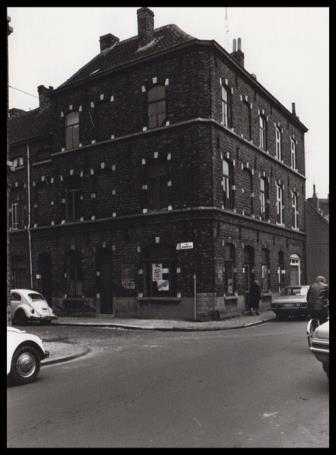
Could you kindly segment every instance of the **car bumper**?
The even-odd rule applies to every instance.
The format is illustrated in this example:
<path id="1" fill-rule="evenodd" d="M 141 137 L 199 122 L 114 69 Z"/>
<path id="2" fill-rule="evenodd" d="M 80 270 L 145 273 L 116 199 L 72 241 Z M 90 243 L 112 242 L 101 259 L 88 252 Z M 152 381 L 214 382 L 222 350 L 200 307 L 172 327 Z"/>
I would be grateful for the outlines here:
<path id="1" fill-rule="evenodd" d="M 287 313 L 302 315 L 308 315 L 308 309 L 305 307 L 275 307 L 271 305 L 271 310 L 276 313 L 283 314 L 289 314 Z"/>
<path id="2" fill-rule="evenodd" d="M 44 356 L 43 359 L 49 358 L 50 354 L 49 351 L 45 350 L 44 352 Z"/>
<path id="3" fill-rule="evenodd" d="M 48 321 L 55 320 L 59 317 L 55 315 L 38 316 L 36 315 L 30 315 L 29 318 L 30 320 L 39 321 Z"/>
<path id="4" fill-rule="evenodd" d="M 314 355 L 320 362 L 325 363 L 329 362 L 329 341 L 325 340 L 317 339 L 319 340 L 313 339 L 312 342 L 312 346 L 311 344 L 310 350 Z"/>

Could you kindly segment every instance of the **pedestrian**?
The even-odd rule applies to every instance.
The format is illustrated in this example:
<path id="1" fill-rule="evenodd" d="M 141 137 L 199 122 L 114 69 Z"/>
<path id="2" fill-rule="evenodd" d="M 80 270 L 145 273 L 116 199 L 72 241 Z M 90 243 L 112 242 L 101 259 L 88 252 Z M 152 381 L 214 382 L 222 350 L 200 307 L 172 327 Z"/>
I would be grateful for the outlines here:
<path id="1" fill-rule="evenodd" d="M 310 314 L 311 318 L 319 320 L 321 324 L 327 321 L 329 312 L 328 310 L 329 304 L 329 287 L 324 276 L 317 276 L 314 283 L 310 286 L 307 295 L 307 307 Z"/>
<path id="2" fill-rule="evenodd" d="M 259 306 L 261 295 L 261 289 L 258 280 L 255 280 L 251 285 L 249 296 L 249 312 L 248 314 L 252 315 L 254 310 L 256 315 L 259 315 Z"/>

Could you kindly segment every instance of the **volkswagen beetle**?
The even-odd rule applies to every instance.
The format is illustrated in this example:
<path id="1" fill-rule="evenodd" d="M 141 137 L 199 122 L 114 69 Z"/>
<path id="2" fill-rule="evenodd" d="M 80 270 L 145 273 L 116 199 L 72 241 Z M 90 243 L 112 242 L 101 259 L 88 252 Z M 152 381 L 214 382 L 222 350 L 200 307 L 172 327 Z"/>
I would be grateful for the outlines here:
<path id="1" fill-rule="evenodd" d="M 20 384 L 25 384 L 33 382 L 38 376 L 40 369 L 40 361 L 50 356 L 49 352 L 45 350 L 41 339 L 37 336 L 7 325 L 7 377 L 14 382 Z"/>
<path id="2" fill-rule="evenodd" d="M 52 309 L 48 304 L 45 298 L 39 293 L 35 291 L 27 289 L 12 289 L 10 293 L 10 297 L 11 317 L 14 324 L 23 324 L 30 320 L 31 321 L 39 321 L 42 323 L 48 323 L 57 318 Z"/>

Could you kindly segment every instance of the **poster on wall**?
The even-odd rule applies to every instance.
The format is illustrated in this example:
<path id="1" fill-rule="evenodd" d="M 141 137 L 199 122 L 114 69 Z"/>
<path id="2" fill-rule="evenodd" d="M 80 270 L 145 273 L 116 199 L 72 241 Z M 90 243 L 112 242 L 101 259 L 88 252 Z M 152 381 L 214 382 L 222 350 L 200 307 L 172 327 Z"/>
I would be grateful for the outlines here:
<path id="1" fill-rule="evenodd" d="M 132 268 L 128 266 L 123 265 L 121 268 L 121 283 L 123 288 L 126 289 L 135 289 L 135 285 L 134 272 Z"/>
<path id="2" fill-rule="evenodd" d="M 168 279 L 164 279 L 163 275 L 169 273 L 169 269 L 168 268 L 164 268 L 162 263 L 153 263 L 152 266 L 152 281 L 156 283 L 158 291 L 169 291 L 169 281 Z"/>

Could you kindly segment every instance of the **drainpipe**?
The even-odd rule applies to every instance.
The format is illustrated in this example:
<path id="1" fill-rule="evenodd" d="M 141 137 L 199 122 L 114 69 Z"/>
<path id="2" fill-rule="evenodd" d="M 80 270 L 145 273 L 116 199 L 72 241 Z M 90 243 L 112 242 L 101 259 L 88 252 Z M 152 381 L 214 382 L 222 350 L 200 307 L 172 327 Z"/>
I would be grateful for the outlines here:
<path id="1" fill-rule="evenodd" d="M 31 195 L 30 174 L 30 152 L 29 145 L 28 142 L 26 147 L 27 155 L 27 177 L 28 199 L 28 240 L 29 262 L 29 267 L 30 285 L 30 289 L 33 289 L 33 282 L 32 261 L 32 251 L 31 230 Z"/>

